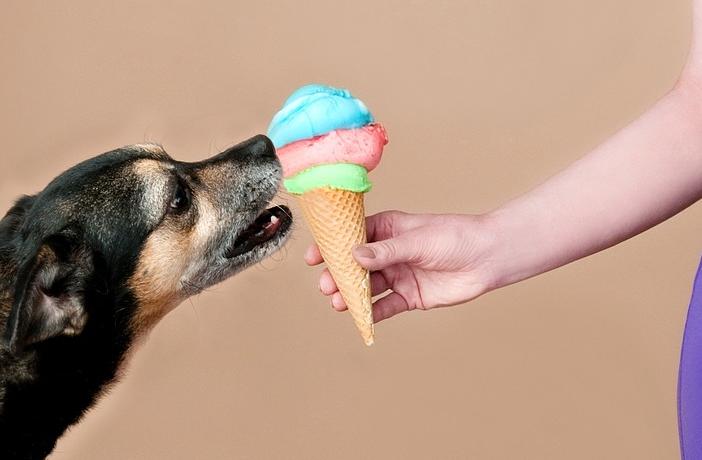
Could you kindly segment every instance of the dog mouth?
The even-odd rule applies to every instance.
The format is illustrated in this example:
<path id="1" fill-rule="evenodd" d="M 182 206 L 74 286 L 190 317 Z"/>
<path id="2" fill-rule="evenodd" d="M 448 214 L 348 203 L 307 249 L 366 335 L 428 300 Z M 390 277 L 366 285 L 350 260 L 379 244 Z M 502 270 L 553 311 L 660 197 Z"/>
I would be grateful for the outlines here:
<path id="1" fill-rule="evenodd" d="M 282 205 L 278 205 L 265 210 L 245 229 L 241 232 L 234 242 L 231 248 L 225 254 L 228 259 L 232 259 L 246 254 L 254 250 L 269 245 L 272 241 L 280 242 L 283 236 L 286 234 L 292 223 L 292 215 L 289 208 Z"/>

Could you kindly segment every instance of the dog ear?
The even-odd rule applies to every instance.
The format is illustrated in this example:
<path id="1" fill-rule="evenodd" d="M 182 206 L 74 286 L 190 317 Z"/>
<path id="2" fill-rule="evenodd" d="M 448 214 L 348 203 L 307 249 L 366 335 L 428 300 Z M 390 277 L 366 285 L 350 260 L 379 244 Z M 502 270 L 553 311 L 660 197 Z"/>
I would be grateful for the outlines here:
<path id="1" fill-rule="evenodd" d="M 24 221 L 26 215 L 32 207 L 36 199 L 34 196 L 22 196 L 13 206 L 0 221 L 0 238 L 8 237 L 16 232 L 19 227 Z"/>
<path id="2" fill-rule="evenodd" d="M 87 321 L 87 316 L 84 304 L 84 293 L 86 285 L 93 271 L 92 255 L 79 241 L 75 232 L 65 231 L 45 240 L 33 254 L 19 267 L 13 304 L 2 341 L 6 348 L 14 352 L 22 351 L 26 347 L 54 337 L 76 335 L 81 332 Z"/>

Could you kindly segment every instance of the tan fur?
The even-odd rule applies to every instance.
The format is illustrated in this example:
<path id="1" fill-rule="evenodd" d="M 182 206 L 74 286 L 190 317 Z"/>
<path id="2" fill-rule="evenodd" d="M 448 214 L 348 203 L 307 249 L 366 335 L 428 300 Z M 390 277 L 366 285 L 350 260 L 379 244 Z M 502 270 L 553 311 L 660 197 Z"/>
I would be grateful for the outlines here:
<path id="1" fill-rule="evenodd" d="M 141 159 L 133 163 L 132 167 L 132 171 L 137 175 L 144 186 L 145 193 L 142 196 L 142 208 L 146 216 L 150 217 L 154 221 L 161 217 L 164 199 L 167 193 L 169 177 L 168 166 L 159 161 L 150 159 Z"/>
<path id="2" fill-rule="evenodd" d="M 139 258 L 135 273 L 129 283 L 137 298 L 138 309 L 133 319 L 133 327 L 139 336 L 146 333 L 161 319 L 187 297 L 183 283 L 189 278 L 188 274 L 202 268 L 196 264 L 204 259 L 203 254 L 212 235 L 216 228 L 217 220 L 214 209 L 208 201 L 201 198 L 197 201 L 198 215 L 197 224 L 187 231 L 165 222 L 150 235 Z"/>
<path id="3" fill-rule="evenodd" d="M 215 186 L 224 182 L 224 175 L 220 168 L 216 167 L 210 167 L 199 171 L 198 175 L 204 184 L 210 184 L 211 186 Z"/>
<path id="4" fill-rule="evenodd" d="M 203 197 L 201 197 L 197 200 L 198 212 L 198 221 L 193 233 L 193 244 L 198 253 L 202 250 L 218 227 L 218 216 L 212 204 Z"/>
<path id="5" fill-rule="evenodd" d="M 146 143 L 136 144 L 129 146 L 133 149 L 137 150 L 146 151 L 158 155 L 165 154 L 165 150 L 161 145 L 154 143 L 148 142 Z"/>
<path id="6" fill-rule="evenodd" d="M 182 234 L 177 230 L 167 226 L 156 230 L 151 234 L 146 243 L 139 259 L 135 273 L 129 283 L 137 298 L 138 309 L 133 318 L 133 328 L 139 335 L 148 331 L 164 316 L 182 301 L 181 277 L 189 262 L 191 234 Z"/>
<path id="7" fill-rule="evenodd" d="M 134 172 L 139 176 L 143 178 L 151 178 L 156 175 L 161 174 L 165 171 L 165 167 L 160 161 L 148 159 L 144 159 L 133 162 L 135 163 L 132 166 Z"/>
<path id="8" fill-rule="evenodd" d="M 139 307 L 133 319 L 134 330 L 140 335 L 151 329 L 160 319 L 182 301 L 180 294 L 180 278 L 188 263 L 186 259 L 190 246 L 190 236 L 164 222 L 161 227 L 152 232 L 143 249 L 130 284 L 136 294 Z M 149 159 L 135 161 L 131 168 L 145 186 L 145 193 L 142 198 L 142 206 L 145 212 L 151 213 L 154 220 L 161 218 L 161 204 L 167 185 L 166 167 L 158 161 Z M 151 144 L 139 144 L 131 147 L 137 149 L 149 149 L 159 147 Z"/>

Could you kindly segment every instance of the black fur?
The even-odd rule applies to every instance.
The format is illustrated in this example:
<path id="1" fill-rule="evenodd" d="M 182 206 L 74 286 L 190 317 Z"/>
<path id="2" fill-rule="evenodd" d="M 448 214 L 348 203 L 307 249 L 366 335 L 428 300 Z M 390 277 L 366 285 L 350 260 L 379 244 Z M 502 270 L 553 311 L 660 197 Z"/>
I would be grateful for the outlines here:
<path id="1" fill-rule="evenodd" d="M 14 267 L 18 275 L 14 286 L 2 286 L 8 289 L 16 289 L 14 298 L 33 288 L 21 276 L 25 266 L 33 264 L 38 251 L 47 244 L 60 256 L 59 263 L 73 264 L 69 256 L 75 250 L 76 236 L 72 240 L 58 236 L 72 228 L 81 233 L 81 237 L 91 249 L 91 271 L 82 285 L 85 307 L 90 318 L 82 334 L 75 337 L 60 336 L 38 343 L 30 349 L 19 354 L 10 352 L 11 331 L 6 328 L 4 338 L 7 343 L 4 351 L 0 347 L 0 359 L 3 363 L 2 382 L 4 387 L 0 420 L 0 459 L 45 458 L 52 450 L 57 439 L 67 427 L 78 421 L 85 410 L 94 403 L 106 382 L 111 382 L 132 339 L 128 323 L 136 303 L 123 284 L 133 270 L 137 255 L 149 229 L 140 224 L 138 216 L 129 215 L 130 210 L 139 209 L 134 203 L 117 201 L 132 196 L 115 190 L 121 185 L 114 170 L 123 167 L 127 157 L 134 158 L 134 153 L 116 151 L 77 166 L 53 182 L 39 196 L 22 198 L 0 224 L 1 257 L 0 264 Z M 110 218 L 115 214 L 96 215 L 95 204 L 123 209 L 126 215 L 117 217 L 135 223 L 126 227 Z M 6 321 L 9 325 L 14 317 L 27 313 L 15 304 Z M 58 199 L 72 202 L 66 210 L 59 209 Z M 111 195 L 102 197 L 104 203 L 99 203 L 101 191 Z M 80 206 L 89 200 L 95 200 L 87 206 Z M 49 289 L 62 289 L 56 284 Z"/>
<path id="2" fill-rule="evenodd" d="M 129 285 L 148 237 L 163 222 L 145 217 L 137 188 L 145 186 L 129 167 L 142 158 L 170 164 L 174 170 L 192 171 L 192 185 L 217 188 L 219 184 L 202 184 L 197 172 L 213 163 L 193 165 L 175 162 L 166 155 L 152 149 L 125 148 L 110 152 L 80 164 L 58 177 L 39 194 L 21 198 L 0 223 L 0 414 L 0 459 L 43 459 L 49 454 L 66 428 L 77 422 L 116 378 L 125 356 L 137 335 L 133 322 L 140 300 Z M 211 160 L 215 163 L 262 163 L 245 166 L 281 174 L 269 140 L 256 138 Z M 255 187 L 223 188 L 222 205 L 243 194 L 251 194 Z M 213 248 L 231 243 L 234 237 L 218 235 L 212 242 Z M 255 261 L 253 256 L 231 265 L 237 270 Z M 242 180 L 230 171 L 240 171 L 230 166 L 224 180 Z M 267 190 L 255 204 L 259 207 L 273 196 Z M 215 282 L 226 276 L 219 268 L 210 278 Z M 231 220 L 244 218 L 232 213 Z M 247 195 L 244 202 L 254 200 Z M 262 251 L 258 258 L 269 254 Z"/>

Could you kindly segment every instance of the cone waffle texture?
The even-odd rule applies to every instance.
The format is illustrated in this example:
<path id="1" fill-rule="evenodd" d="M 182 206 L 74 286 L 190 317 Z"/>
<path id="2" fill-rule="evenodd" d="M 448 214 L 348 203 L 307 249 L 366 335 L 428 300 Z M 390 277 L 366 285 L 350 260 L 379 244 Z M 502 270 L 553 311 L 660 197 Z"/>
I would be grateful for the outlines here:
<path id="1" fill-rule="evenodd" d="M 366 345 L 372 345 L 374 340 L 371 293 L 369 272 L 357 263 L 352 255 L 352 248 L 357 245 L 366 243 L 366 234 L 364 200 L 364 194 L 345 190 L 329 188 L 317 188 L 309 191 L 299 196 L 301 207 L 321 253 L 358 328 Z"/>

